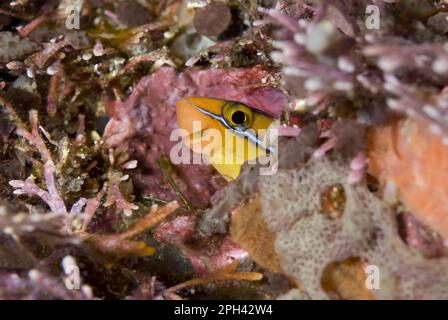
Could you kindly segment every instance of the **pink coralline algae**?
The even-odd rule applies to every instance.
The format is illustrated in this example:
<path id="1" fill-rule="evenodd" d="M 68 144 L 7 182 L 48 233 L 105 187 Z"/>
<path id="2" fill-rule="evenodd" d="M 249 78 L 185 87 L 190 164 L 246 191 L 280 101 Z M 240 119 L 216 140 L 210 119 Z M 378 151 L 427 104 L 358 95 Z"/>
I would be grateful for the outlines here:
<path id="1" fill-rule="evenodd" d="M 134 176 L 134 182 L 143 189 L 145 194 L 165 200 L 171 200 L 175 195 L 169 187 L 163 185 L 163 174 L 158 165 L 158 159 L 161 154 L 169 155 L 171 148 L 178 141 L 170 141 L 169 137 L 172 131 L 177 128 L 175 109 L 175 103 L 180 99 L 187 96 L 200 96 L 239 101 L 278 118 L 287 104 L 287 100 L 281 90 L 272 87 L 274 80 L 273 73 L 258 67 L 238 69 L 223 69 L 189 70 L 179 74 L 172 67 L 163 67 L 150 76 L 143 78 L 134 89 L 132 94 L 126 101 L 116 101 L 107 103 L 108 112 L 112 117 L 105 130 L 105 141 L 111 148 L 123 144 L 129 144 L 135 151 L 135 157 L 144 168 L 141 172 Z M 204 208 L 209 205 L 210 197 L 225 185 L 223 179 L 215 173 L 211 166 L 199 165 L 177 165 L 173 177 L 178 187 L 196 208 Z"/>
<path id="2" fill-rule="evenodd" d="M 224 268 L 235 261 L 240 261 L 248 257 L 248 252 L 243 249 L 232 241 L 227 237 L 217 237 L 213 239 L 206 239 L 199 235 L 196 229 L 197 216 L 180 216 L 170 221 L 163 224 L 155 230 L 155 237 L 160 241 L 170 243 L 180 248 L 192 264 L 194 271 L 199 274 L 206 273 L 212 273 L 217 270 Z M 206 242 L 207 246 L 199 245 Z"/>

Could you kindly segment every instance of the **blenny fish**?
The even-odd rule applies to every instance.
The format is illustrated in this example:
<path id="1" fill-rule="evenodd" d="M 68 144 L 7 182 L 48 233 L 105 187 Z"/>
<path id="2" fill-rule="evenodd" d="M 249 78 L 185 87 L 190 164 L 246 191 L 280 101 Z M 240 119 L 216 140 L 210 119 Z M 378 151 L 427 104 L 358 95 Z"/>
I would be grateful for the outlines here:
<path id="1" fill-rule="evenodd" d="M 241 166 L 245 161 L 256 159 L 274 152 L 273 147 L 267 143 L 267 132 L 274 120 L 271 116 L 239 102 L 211 98 L 197 97 L 186 97 L 176 103 L 177 117 L 179 128 L 186 130 L 189 135 L 187 144 L 190 149 L 205 156 L 220 174 L 228 180 L 233 180 L 239 175 Z"/>

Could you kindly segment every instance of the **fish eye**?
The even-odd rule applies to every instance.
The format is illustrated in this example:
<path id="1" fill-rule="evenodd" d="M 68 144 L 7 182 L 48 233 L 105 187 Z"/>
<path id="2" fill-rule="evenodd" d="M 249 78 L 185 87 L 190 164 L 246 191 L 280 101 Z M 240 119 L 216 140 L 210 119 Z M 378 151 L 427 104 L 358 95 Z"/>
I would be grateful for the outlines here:
<path id="1" fill-rule="evenodd" d="M 234 124 L 240 125 L 244 124 L 246 118 L 246 114 L 245 116 L 244 112 L 237 110 L 232 115 L 232 120 Z"/>
<path id="2" fill-rule="evenodd" d="M 229 102 L 224 106 L 223 115 L 231 127 L 248 129 L 252 124 L 253 114 L 251 109 L 245 105 L 233 103 L 234 102 Z"/>

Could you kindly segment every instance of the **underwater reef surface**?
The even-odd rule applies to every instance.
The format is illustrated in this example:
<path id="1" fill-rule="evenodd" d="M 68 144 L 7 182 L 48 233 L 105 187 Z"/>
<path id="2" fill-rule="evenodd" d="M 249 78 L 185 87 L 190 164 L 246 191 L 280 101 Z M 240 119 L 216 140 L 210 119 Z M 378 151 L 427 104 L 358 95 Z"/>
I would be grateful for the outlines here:
<path id="1" fill-rule="evenodd" d="M 448 299 L 448 174 L 448 4 L 443 0 L 114 0 L 19 0 L 0 3 L 0 299 L 376 299 Z M 258 126 L 276 131 L 275 146 L 267 148 L 275 173 L 264 176 L 262 163 L 230 163 L 236 179 L 219 174 L 224 171 L 216 161 L 194 162 L 195 154 L 189 153 L 185 164 L 173 160 L 173 150 L 181 145 L 173 133 L 195 119 L 207 124 L 201 135 L 216 129 L 264 148 L 261 136 L 250 131 Z M 191 109 L 179 120 L 178 107 L 190 103 Z M 232 156 L 235 149 L 225 149 Z"/>

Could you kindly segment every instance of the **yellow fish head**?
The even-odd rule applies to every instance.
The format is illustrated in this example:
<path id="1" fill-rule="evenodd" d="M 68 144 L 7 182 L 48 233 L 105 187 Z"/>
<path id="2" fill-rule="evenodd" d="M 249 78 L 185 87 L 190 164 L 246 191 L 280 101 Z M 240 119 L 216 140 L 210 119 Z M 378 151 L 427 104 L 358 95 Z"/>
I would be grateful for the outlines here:
<path id="1" fill-rule="evenodd" d="M 274 119 L 267 115 L 241 103 L 237 102 L 211 98 L 195 97 L 190 97 L 179 100 L 176 105 L 177 117 L 179 128 L 186 130 L 189 134 L 186 144 L 194 153 L 199 153 L 204 157 L 228 180 L 235 179 L 239 174 L 241 165 L 248 160 L 253 160 L 270 152 L 269 146 L 264 144 L 267 131 Z"/>

